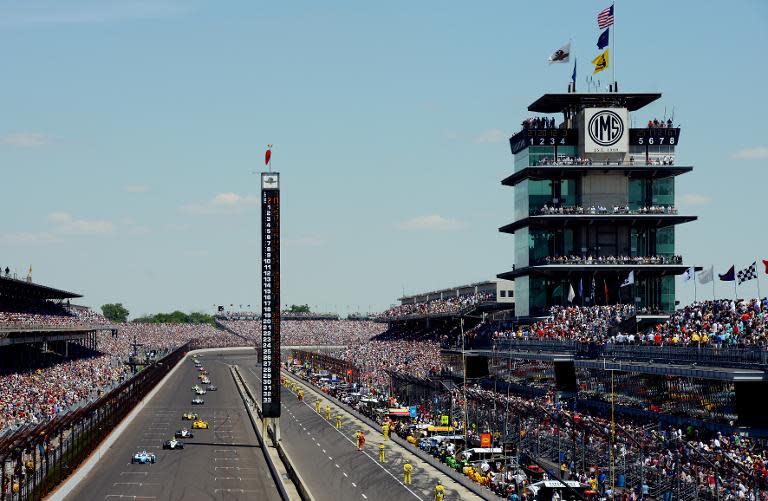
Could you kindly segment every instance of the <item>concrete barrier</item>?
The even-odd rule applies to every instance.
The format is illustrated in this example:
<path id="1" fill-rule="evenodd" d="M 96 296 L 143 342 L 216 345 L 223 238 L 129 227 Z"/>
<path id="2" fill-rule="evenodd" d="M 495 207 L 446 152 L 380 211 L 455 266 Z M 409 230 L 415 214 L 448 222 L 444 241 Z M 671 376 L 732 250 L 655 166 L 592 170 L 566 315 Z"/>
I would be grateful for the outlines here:
<path id="1" fill-rule="evenodd" d="M 303 478 L 296 468 L 290 456 L 284 448 L 279 440 L 275 440 L 274 430 L 268 427 L 268 433 L 271 440 L 280 459 L 285 467 L 287 472 L 297 489 L 299 495 L 303 501 L 315 501 Z M 251 389 L 239 373 L 239 369 L 235 365 L 235 369 L 241 381 L 245 391 L 254 404 L 256 412 L 261 423 L 254 422 L 254 428 L 257 434 L 261 436 L 260 425 L 263 425 L 263 417 L 256 398 Z"/>

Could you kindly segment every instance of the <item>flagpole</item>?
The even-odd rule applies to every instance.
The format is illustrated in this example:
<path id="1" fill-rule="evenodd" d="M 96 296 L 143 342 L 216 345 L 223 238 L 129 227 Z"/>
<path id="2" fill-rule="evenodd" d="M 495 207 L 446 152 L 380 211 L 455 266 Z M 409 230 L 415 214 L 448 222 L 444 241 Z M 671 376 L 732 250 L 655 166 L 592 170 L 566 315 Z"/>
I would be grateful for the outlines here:
<path id="1" fill-rule="evenodd" d="M 713 300 L 714 302 L 716 298 L 715 287 L 714 275 L 714 271 L 713 269 L 712 278 L 712 282 L 713 296 Z"/>
<path id="2" fill-rule="evenodd" d="M 693 278 L 694 284 L 694 302 L 697 302 L 697 294 L 696 277 L 695 264 L 694 266 Z"/>
<path id="3" fill-rule="evenodd" d="M 613 59 L 612 68 L 612 78 L 615 89 L 616 80 L 615 77 L 615 32 L 616 34 L 615 25 L 616 14 L 615 9 L 615 0 L 612 6 L 613 6 L 613 25 L 614 31 L 613 36 L 610 37 L 611 47 L 611 56 L 609 56 Z"/>

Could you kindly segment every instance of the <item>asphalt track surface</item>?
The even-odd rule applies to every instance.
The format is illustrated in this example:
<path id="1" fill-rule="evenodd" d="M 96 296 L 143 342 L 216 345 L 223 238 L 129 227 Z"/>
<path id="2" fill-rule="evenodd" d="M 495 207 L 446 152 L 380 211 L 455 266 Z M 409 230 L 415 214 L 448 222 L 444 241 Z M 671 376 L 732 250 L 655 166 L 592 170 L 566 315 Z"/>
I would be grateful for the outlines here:
<path id="1" fill-rule="evenodd" d="M 279 495 L 228 367 L 227 360 L 234 358 L 232 352 L 208 353 L 198 356 L 218 390 L 202 396 L 205 402 L 203 406 L 191 406 L 193 395 L 191 387 L 198 382 L 196 369 L 189 356 L 133 421 L 97 465 L 66 499 L 118 501 L 122 499 L 141 501 L 190 500 L 280 500 Z M 195 438 L 186 440 L 184 450 L 162 450 L 162 442 L 172 437 L 176 430 L 185 427 L 191 428 L 192 422 L 180 420 L 184 411 L 197 412 L 202 419 L 209 421 L 210 430 L 192 430 Z M 149 465 L 131 464 L 132 455 L 144 449 L 157 455 L 157 463 Z"/>
<path id="2" fill-rule="evenodd" d="M 395 501 L 430 501 L 434 499 L 435 480 L 419 472 L 428 466 L 421 461 L 413 462 L 414 471 L 411 486 L 403 486 L 403 460 L 392 452 L 384 464 L 378 463 L 378 448 L 367 441 L 365 453 L 357 450 L 353 435 L 358 428 L 352 423 L 348 414 L 344 414 L 341 431 L 335 428 L 335 410 L 330 421 L 325 420 L 325 403 L 319 414 L 313 410 L 315 396 L 308 391 L 304 402 L 299 402 L 294 394 L 282 386 L 281 391 L 282 415 L 280 422 L 282 443 L 292 459 L 310 491 L 317 501 L 372 501 L 376 500 Z M 242 375 L 258 397 L 261 393 L 260 368 L 256 366 L 256 356 L 241 357 L 238 363 Z M 446 485 L 446 500 L 460 499 L 459 494 Z"/>

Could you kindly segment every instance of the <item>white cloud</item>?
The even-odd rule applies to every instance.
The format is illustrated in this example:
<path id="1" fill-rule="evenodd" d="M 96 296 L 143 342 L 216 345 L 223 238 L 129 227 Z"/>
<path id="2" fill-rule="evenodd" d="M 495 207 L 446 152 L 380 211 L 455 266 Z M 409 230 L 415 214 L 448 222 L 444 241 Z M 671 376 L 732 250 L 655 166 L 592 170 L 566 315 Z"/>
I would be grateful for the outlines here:
<path id="1" fill-rule="evenodd" d="M 151 190 L 150 186 L 139 184 L 134 184 L 130 185 L 123 185 L 122 190 L 128 193 L 145 193 Z"/>
<path id="2" fill-rule="evenodd" d="M 731 158 L 745 160 L 768 159 L 768 147 L 758 147 L 752 148 L 744 149 L 734 153 Z"/>
<path id="3" fill-rule="evenodd" d="M 11 146 L 28 148 L 33 147 L 38 147 L 50 144 L 52 142 L 51 138 L 42 134 L 23 132 L 6 135 L 1 137 L 0 138 L 0 144 Z"/>
<path id="4" fill-rule="evenodd" d="M 476 136 L 472 138 L 472 142 L 478 144 L 486 144 L 499 143 L 504 141 L 508 139 L 508 136 L 502 131 L 498 129 L 489 129 Z"/>
<path id="5" fill-rule="evenodd" d="M 403 230 L 417 230 L 440 231 L 454 231 L 464 228 L 464 223 L 457 220 L 445 218 L 437 214 L 418 216 L 400 223 L 398 227 Z"/>
<path id="6" fill-rule="evenodd" d="M 242 196 L 235 193 L 228 192 L 226 193 L 220 193 L 216 195 L 210 200 L 204 203 L 188 204 L 181 207 L 182 211 L 192 214 L 200 215 L 229 214 L 240 212 L 248 208 L 253 207 L 258 205 L 260 201 L 257 196 Z"/>
<path id="7" fill-rule="evenodd" d="M 680 203 L 683 205 L 699 206 L 709 204 L 712 200 L 712 198 L 708 196 L 700 194 L 690 193 L 692 194 L 685 194 L 680 197 Z"/>
<path id="8" fill-rule="evenodd" d="M 113 223 L 109 221 L 97 220 L 89 220 L 75 219 L 71 214 L 63 212 L 55 212 L 48 215 L 48 220 L 55 224 L 54 232 L 66 235 L 91 235 L 111 233 L 114 229 Z"/>
<path id="9" fill-rule="evenodd" d="M 47 219 L 52 224 L 52 228 L 48 231 L 42 232 L 22 232 L 0 235 L 0 241 L 12 243 L 25 243 L 54 241 L 63 236 L 71 236 L 100 235 L 112 233 L 114 230 L 113 222 L 101 220 L 86 220 L 74 218 L 71 214 L 64 212 L 53 212 L 48 215 Z"/>

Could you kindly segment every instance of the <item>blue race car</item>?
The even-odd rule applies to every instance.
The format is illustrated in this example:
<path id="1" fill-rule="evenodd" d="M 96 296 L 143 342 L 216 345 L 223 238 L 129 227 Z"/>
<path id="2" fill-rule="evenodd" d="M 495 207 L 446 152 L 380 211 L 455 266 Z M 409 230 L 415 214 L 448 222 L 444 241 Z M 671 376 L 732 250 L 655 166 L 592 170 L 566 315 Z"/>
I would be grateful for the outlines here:
<path id="1" fill-rule="evenodd" d="M 145 449 L 144 451 L 138 452 L 132 457 L 131 464 L 153 464 L 156 462 L 156 458 L 155 454 L 147 452 Z"/>

